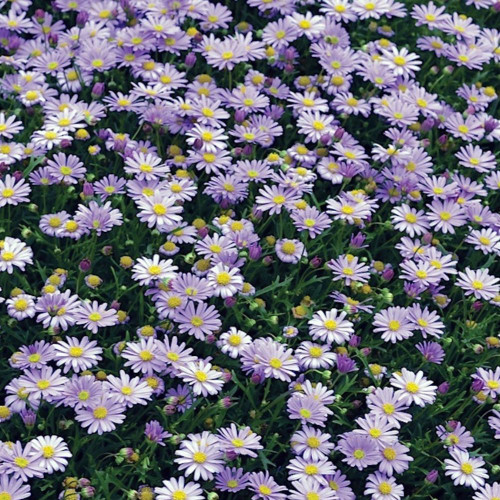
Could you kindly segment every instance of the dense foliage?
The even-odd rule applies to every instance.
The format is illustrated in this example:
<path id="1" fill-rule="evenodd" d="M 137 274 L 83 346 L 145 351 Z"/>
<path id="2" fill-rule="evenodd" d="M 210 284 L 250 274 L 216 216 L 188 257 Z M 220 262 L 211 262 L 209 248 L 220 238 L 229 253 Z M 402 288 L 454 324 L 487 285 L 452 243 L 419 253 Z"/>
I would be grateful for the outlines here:
<path id="1" fill-rule="evenodd" d="M 500 497 L 499 326 L 500 282 L 497 258 L 500 252 L 498 76 L 500 55 L 499 4 L 492 0 L 418 2 L 387 0 L 240 0 L 236 1 L 182 0 L 9 0 L 0 2 L 0 183 L 0 500 L 65 498 L 188 500 L 210 499 L 321 500 L 428 498 L 496 500 Z"/>

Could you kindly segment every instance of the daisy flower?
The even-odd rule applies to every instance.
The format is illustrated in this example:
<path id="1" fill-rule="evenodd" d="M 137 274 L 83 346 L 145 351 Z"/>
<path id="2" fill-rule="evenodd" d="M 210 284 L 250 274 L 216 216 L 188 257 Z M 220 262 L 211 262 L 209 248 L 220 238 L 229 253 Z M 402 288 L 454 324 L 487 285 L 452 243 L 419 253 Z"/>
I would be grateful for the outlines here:
<path id="1" fill-rule="evenodd" d="M 427 404 L 431 404 L 435 401 L 437 387 L 425 377 L 422 371 L 417 372 L 416 374 L 403 367 L 401 374 L 397 373 L 394 373 L 390 381 L 391 385 L 396 388 L 396 396 L 400 397 L 402 400 L 408 403 L 414 403 L 419 406 L 423 407 Z"/>
<path id="2" fill-rule="evenodd" d="M 269 211 L 270 215 L 281 213 L 282 208 L 290 208 L 301 198 L 293 189 L 286 189 L 280 186 L 273 185 L 268 187 L 267 185 L 259 189 L 259 193 L 255 200 L 259 211 Z"/>
<path id="3" fill-rule="evenodd" d="M 463 289 L 466 296 L 472 295 L 479 300 L 490 300 L 500 293 L 500 279 L 489 274 L 488 269 L 483 269 L 473 270 L 467 266 L 464 272 L 458 272 L 458 278 L 456 281 L 455 285 Z"/>
<path id="4" fill-rule="evenodd" d="M 150 285 L 154 282 L 159 280 L 163 281 L 167 281 L 172 279 L 176 276 L 177 266 L 172 265 L 173 261 L 170 259 L 160 260 L 160 255 L 156 254 L 151 258 L 141 257 L 133 267 L 132 279 L 139 282 L 140 285 Z"/>
<path id="5" fill-rule="evenodd" d="M 492 484 L 486 484 L 477 490 L 471 500 L 493 500 L 500 497 L 500 483 L 496 482 Z"/>
<path id="6" fill-rule="evenodd" d="M 82 301 L 75 312 L 76 324 L 82 325 L 93 333 L 97 333 L 98 329 L 103 327 L 114 326 L 118 321 L 118 317 L 115 309 L 107 309 L 107 304 L 100 304 L 96 301 L 89 303 Z"/>
<path id="7" fill-rule="evenodd" d="M 214 395 L 220 392 L 224 383 L 221 372 L 212 369 L 212 364 L 201 360 L 194 362 L 189 362 L 184 366 L 179 366 L 179 375 L 184 382 L 192 386 L 195 395 L 201 395 L 205 397 L 209 395 Z"/>
<path id="8" fill-rule="evenodd" d="M 70 452 L 66 443 L 61 437 L 52 435 L 53 436 L 40 436 L 30 441 L 30 443 L 35 451 L 41 454 L 40 466 L 50 474 L 52 474 L 57 471 L 63 472 L 69 463 L 67 459 L 72 457 L 72 453 Z"/>
<path id="9" fill-rule="evenodd" d="M 400 500 L 404 494 L 404 489 L 402 485 L 397 484 L 394 477 L 388 476 L 379 472 L 375 472 L 367 477 L 364 494 L 367 495 L 371 495 L 372 500 Z"/>
<path id="10" fill-rule="evenodd" d="M 219 329 L 222 324 L 219 313 L 213 305 L 208 305 L 202 302 L 195 304 L 189 301 L 185 308 L 176 310 L 173 319 L 178 324 L 178 328 L 181 333 L 186 333 L 193 336 L 199 340 L 205 340 L 205 336 L 213 333 Z"/>
<path id="11" fill-rule="evenodd" d="M 314 428 L 307 425 L 304 425 L 301 430 L 295 432 L 291 438 L 291 446 L 294 452 L 307 460 L 311 459 L 316 460 L 327 458 L 331 451 L 335 448 L 334 444 L 329 441 L 331 439 L 331 435 Z"/>
<path id="12" fill-rule="evenodd" d="M 309 327 L 309 333 L 313 339 L 319 339 L 325 342 L 332 343 L 341 344 L 349 340 L 354 333 L 353 323 L 346 319 L 347 313 L 343 311 L 339 313 L 338 309 L 332 309 L 328 311 L 319 311 L 313 315 L 312 319 L 308 321 Z"/>
<path id="13" fill-rule="evenodd" d="M 336 259 L 333 259 L 327 262 L 328 268 L 332 270 L 333 276 L 333 281 L 344 280 L 345 284 L 350 285 L 353 281 L 364 283 L 368 282 L 370 275 L 368 266 L 362 263 L 360 263 L 358 258 L 350 254 L 340 256 Z"/>
<path id="14" fill-rule="evenodd" d="M 500 234 L 489 228 L 485 229 L 471 231 L 466 237 L 465 241 L 473 245 L 475 250 L 479 250 L 483 252 L 483 254 L 495 253 L 498 254 L 500 253 Z"/>
<path id="15" fill-rule="evenodd" d="M 445 475 L 451 477 L 455 486 L 462 485 L 476 490 L 485 484 L 485 480 L 489 477 L 486 469 L 482 467 L 485 463 L 481 457 L 471 457 L 468 452 L 456 449 L 458 450 L 450 450 L 451 459 L 445 459 Z"/>
<path id="16" fill-rule="evenodd" d="M 141 222 L 146 222 L 150 228 L 156 226 L 162 232 L 166 232 L 171 230 L 182 223 L 182 216 L 180 215 L 183 211 L 183 207 L 177 204 L 176 198 L 165 194 L 165 192 L 158 192 L 149 197 L 137 200 L 137 205 L 139 209 L 138 217 Z"/>
<path id="17" fill-rule="evenodd" d="M 121 352 L 121 356 L 126 359 L 125 366 L 130 366 L 134 372 L 142 373 L 147 375 L 151 375 L 155 372 L 160 373 L 165 369 L 165 361 L 162 359 L 158 341 L 152 337 L 146 338 L 141 338 L 138 343 L 132 342 L 127 342 L 125 349 Z"/>
<path id="18" fill-rule="evenodd" d="M 251 337 L 247 333 L 237 329 L 236 327 L 231 327 L 228 331 L 221 334 L 217 341 L 217 345 L 222 352 L 235 360 L 240 354 L 241 349 L 250 344 L 252 341 Z"/>
<path id="19" fill-rule="evenodd" d="M 421 62 L 418 55 L 411 53 L 405 48 L 400 49 L 393 47 L 389 50 L 382 50 L 382 58 L 381 62 L 391 70 L 396 76 L 403 75 L 415 76 L 415 72 L 419 71 L 421 64 Z"/>
<path id="20" fill-rule="evenodd" d="M 58 366 L 63 366 L 63 373 L 67 373 L 70 369 L 77 373 L 89 369 L 97 364 L 102 358 L 101 356 L 103 349 L 99 347 L 97 341 L 91 341 L 86 336 L 81 339 L 74 337 L 66 337 L 64 342 L 61 340 L 54 344 L 54 359 Z"/>
<path id="21" fill-rule="evenodd" d="M 17 205 L 24 202 L 29 202 L 29 195 L 31 191 L 31 188 L 23 178 L 18 180 L 13 176 L 8 173 L 2 181 L 0 178 L 0 207 L 7 205 Z"/>
<path id="22" fill-rule="evenodd" d="M 305 247 L 303 243 L 296 239 L 291 240 L 289 239 L 281 239 L 276 241 L 275 247 L 276 253 L 278 257 L 282 262 L 296 264 L 299 262 L 302 257 L 307 257 L 307 253 Z"/>
<path id="23" fill-rule="evenodd" d="M 191 482 L 187 482 L 183 476 L 178 477 L 180 478 L 172 478 L 163 481 L 163 487 L 155 487 L 154 491 L 156 500 L 178 500 L 182 499 L 191 500 L 204 500 L 204 496 L 203 491 L 198 483 Z"/>
<path id="24" fill-rule="evenodd" d="M 0 462 L 2 465 L 2 472 L 0 476 L 0 481 L 4 478 L 8 477 L 12 474 L 16 479 L 20 479 L 25 482 L 34 477 L 41 478 L 46 471 L 41 465 L 42 456 L 35 450 L 31 442 L 28 442 L 23 449 L 22 442 L 18 441 L 8 446 L 4 445 L 0 446 Z M 0 485 L 4 485 L 5 481 L 1 481 Z"/>
<path id="25" fill-rule="evenodd" d="M 219 263 L 209 271 L 207 278 L 213 289 L 213 295 L 225 298 L 234 296 L 238 291 L 242 289 L 243 283 L 243 278 L 240 273 L 238 268 L 231 268 L 225 264 Z"/>
<path id="26" fill-rule="evenodd" d="M 146 405 L 151 398 L 153 390 L 145 381 L 141 381 L 140 377 L 131 377 L 121 369 L 118 377 L 109 374 L 104 384 L 104 389 L 120 403 L 125 405 L 127 408 L 137 404 Z"/>
<path id="27" fill-rule="evenodd" d="M 106 432 L 110 432 L 116 429 L 116 425 L 123 423 L 125 419 L 125 406 L 121 404 L 113 397 L 104 392 L 97 401 L 93 402 L 86 407 L 76 410 L 75 420 L 79 422 L 82 427 L 87 429 L 88 434 L 97 433 L 99 436 Z"/>
<path id="28" fill-rule="evenodd" d="M 313 397 L 304 397 L 304 395 L 296 394 L 287 400 L 287 409 L 290 419 L 295 420 L 295 419 L 300 420 L 303 425 L 316 425 L 324 427 L 329 413 L 328 413 L 327 409 L 323 404 Z"/>
<path id="29" fill-rule="evenodd" d="M 401 205 L 393 208 L 391 217 L 391 221 L 394 225 L 395 229 L 406 232 L 411 237 L 424 234 L 429 229 L 429 225 L 424 211 L 413 208 L 406 204 Z"/>
<path id="30" fill-rule="evenodd" d="M 2 474 L 0 477 L 0 498 L 4 497 L 7 500 L 13 499 L 20 500 L 25 498 L 29 498 L 31 495 L 30 486 L 24 483 L 22 479 L 6 474 Z"/>
<path id="31" fill-rule="evenodd" d="M 228 428 L 223 428 L 218 430 L 219 437 L 219 441 L 221 448 L 225 453 L 230 452 L 239 455 L 246 455 L 254 458 L 258 455 L 252 450 L 259 450 L 264 448 L 260 443 L 261 438 L 262 437 L 255 433 L 248 427 L 238 429 L 234 423 Z"/>
<path id="32" fill-rule="evenodd" d="M 450 200 L 441 201 L 436 199 L 432 203 L 427 205 L 429 212 L 427 216 L 428 223 L 437 231 L 441 231 L 445 234 L 449 233 L 451 234 L 455 234 L 455 228 L 460 227 L 466 224 L 466 216 L 461 206 L 454 201 Z"/>
<path id="33" fill-rule="evenodd" d="M 203 479 L 204 481 L 213 479 L 215 473 L 219 472 L 223 469 L 222 451 L 218 446 L 211 443 L 200 440 L 185 440 L 181 442 L 181 447 L 175 453 L 178 457 L 173 461 L 178 464 L 180 470 L 185 470 L 184 474 L 189 475 L 193 474 L 194 480 Z"/>
<path id="34" fill-rule="evenodd" d="M 338 443 L 338 450 L 346 457 L 341 460 L 346 463 L 351 467 L 355 467 L 359 470 L 362 470 L 368 466 L 377 464 L 379 461 L 379 454 L 378 447 L 374 440 L 367 436 L 351 432 L 343 435 Z"/>

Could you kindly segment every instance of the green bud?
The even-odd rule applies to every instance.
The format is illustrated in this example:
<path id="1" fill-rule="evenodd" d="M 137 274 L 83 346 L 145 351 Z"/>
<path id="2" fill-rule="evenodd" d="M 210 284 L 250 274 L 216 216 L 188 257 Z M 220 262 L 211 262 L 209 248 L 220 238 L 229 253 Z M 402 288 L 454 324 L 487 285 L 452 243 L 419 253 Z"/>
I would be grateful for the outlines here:
<path id="1" fill-rule="evenodd" d="M 32 203 L 31 202 L 28 206 L 28 210 L 33 213 L 37 213 L 38 211 L 38 206 L 36 204 Z"/>
<path id="2" fill-rule="evenodd" d="M 27 239 L 31 237 L 33 233 L 30 228 L 26 227 L 22 229 L 21 234 L 24 239 Z"/>
<path id="3" fill-rule="evenodd" d="M 207 500 L 219 500 L 219 496 L 218 494 L 214 492 L 209 492 L 207 496 Z"/>
<path id="4" fill-rule="evenodd" d="M 332 372 L 329 370 L 324 370 L 321 374 L 322 378 L 326 381 L 330 379 L 332 375 Z"/>
<path id="5" fill-rule="evenodd" d="M 190 252 L 184 257 L 184 261 L 189 264 L 193 264 L 194 263 L 196 259 L 196 255 L 194 252 Z"/>

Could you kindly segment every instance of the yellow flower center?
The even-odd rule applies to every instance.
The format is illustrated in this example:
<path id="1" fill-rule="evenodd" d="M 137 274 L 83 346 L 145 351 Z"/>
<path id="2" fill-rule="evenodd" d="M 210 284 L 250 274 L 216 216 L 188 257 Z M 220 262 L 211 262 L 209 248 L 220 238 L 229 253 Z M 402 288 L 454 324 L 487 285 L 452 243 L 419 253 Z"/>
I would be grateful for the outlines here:
<path id="1" fill-rule="evenodd" d="M 50 381 L 45 379 L 41 379 L 43 380 L 39 380 L 36 385 L 40 390 L 44 390 L 50 387 Z"/>
<path id="2" fill-rule="evenodd" d="M 153 360 L 155 356 L 154 355 L 154 354 L 147 350 L 144 350 L 139 353 L 139 355 L 140 359 L 147 362 Z"/>
<path id="3" fill-rule="evenodd" d="M 384 495 L 387 495 L 391 493 L 392 489 L 391 485 L 387 482 L 384 481 L 380 483 L 378 487 L 380 493 Z"/>
<path id="4" fill-rule="evenodd" d="M 161 274 L 162 270 L 160 266 L 158 265 L 151 265 L 148 270 L 150 274 L 156 276 L 160 274 Z"/>
<path id="5" fill-rule="evenodd" d="M 472 465 L 470 463 L 466 462 L 461 465 L 461 470 L 464 474 L 469 475 L 473 473 L 474 469 Z"/>
<path id="6" fill-rule="evenodd" d="M 105 407 L 101 406 L 98 407 L 93 410 L 93 416 L 97 419 L 101 420 L 107 417 L 108 411 Z"/>
<path id="7" fill-rule="evenodd" d="M 382 408 L 385 414 L 390 415 L 392 415 L 395 411 L 395 407 L 393 404 L 389 403 L 386 403 L 382 405 Z"/>
<path id="8" fill-rule="evenodd" d="M 17 457 L 14 459 L 14 463 L 19 467 L 23 469 L 27 467 L 29 465 L 29 461 L 26 458 L 22 457 Z"/>
<path id="9" fill-rule="evenodd" d="M 408 392 L 412 394 L 414 394 L 418 392 L 419 391 L 419 387 L 417 383 L 413 382 L 408 382 L 405 387 Z"/>
<path id="10" fill-rule="evenodd" d="M 55 449 L 51 446 L 49 445 L 42 447 L 42 453 L 44 458 L 51 458 L 53 457 L 55 453 Z"/>
<path id="11" fill-rule="evenodd" d="M 100 313 L 96 312 L 89 314 L 88 319 L 91 321 L 96 322 L 102 319 L 102 317 Z"/>
<path id="12" fill-rule="evenodd" d="M 201 317 L 197 316 L 193 316 L 190 322 L 193 326 L 198 327 L 202 326 L 204 323 L 203 319 Z"/>
<path id="13" fill-rule="evenodd" d="M 389 320 L 388 326 L 389 330 L 394 331 L 395 331 L 399 330 L 400 326 L 401 326 L 399 321 L 395 320 L 391 320 L 390 322 Z"/>
<path id="14" fill-rule="evenodd" d="M 292 255 L 295 253 L 296 249 L 296 247 L 294 243 L 292 242 L 285 242 L 282 246 L 282 252 L 288 255 Z"/>
<path id="15" fill-rule="evenodd" d="M 84 352 L 84 351 L 81 347 L 75 346 L 74 346 L 69 349 L 69 355 L 72 357 L 81 357 Z"/>
<path id="16" fill-rule="evenodd" d="M 278 369 L 282 367 L 283 364 L 282 361 L 277 358 L 271 358 L 270 362 L 269 360 L 269 365 L 274 369 Z"/>

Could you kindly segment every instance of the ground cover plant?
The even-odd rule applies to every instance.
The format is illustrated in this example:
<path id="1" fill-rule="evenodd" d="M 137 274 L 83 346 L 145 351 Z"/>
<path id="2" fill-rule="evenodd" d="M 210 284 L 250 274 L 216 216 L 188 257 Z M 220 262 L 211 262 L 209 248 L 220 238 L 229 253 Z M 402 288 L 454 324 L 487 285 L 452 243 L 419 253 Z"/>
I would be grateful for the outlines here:
<path id="1" fill-rule="evenodd" d="M 0 13 L 0 500 L 36 499 L 245 500 L 457 499 L 494 500 L 500 499 L 500 375 L 499 358 L 500 254 L 498 96 L 500 48 L 500 4 L 492 0 L 418 2 L 387 0 L 95 0 L 1 0 Z"/>

